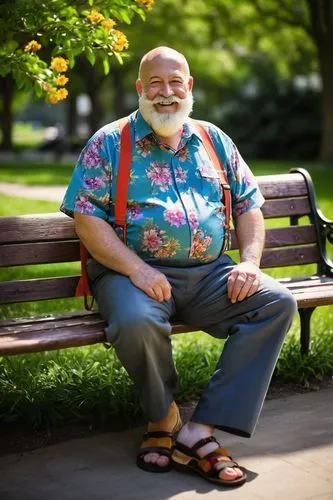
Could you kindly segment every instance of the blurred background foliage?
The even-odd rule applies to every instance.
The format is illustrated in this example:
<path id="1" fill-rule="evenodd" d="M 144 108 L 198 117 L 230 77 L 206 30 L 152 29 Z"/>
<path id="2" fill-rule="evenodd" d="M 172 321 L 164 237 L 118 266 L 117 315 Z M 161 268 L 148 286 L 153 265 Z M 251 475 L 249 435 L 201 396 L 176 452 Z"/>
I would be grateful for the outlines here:
<path id="1" fill-rule="evenodd" d="M 140 16 L 117 19 L 117 28 L 126 34 L 130 46 L 122 65 L 117 58 L 109 56 L 109 73 L 105 68 L 102 58 L 87 58 L 84 50 L 76 55 L 72 67 L 69 71 L 68 96 L 66 100 L 53 106 L 35 98 L 33 93 L 20 90 L 13 84 L 11 107 L 13 111 L 13 123 L 31 123 L 37 137 L 40 127 L 52 126 L 57 128 L 59 149 L 78 151 L 85 139 L 99 127 L 136 109 L 137 99 L 134 86 L 140 59 L 150 49 L 159 45 L 168 45 L 184 53 L 188 60 L 195 80 L 194 94 L 195 102 L 193 117 L 213 121 L 235 140 L 243 155 L 257 158 L 316 159 L 333 164 L 333 39 L 333 3 L 329 0 L 280 0 L 238 0 L 156 0 L 148 4 L 154 8 L 147 13 L 145 23 Z M 102 10 L 105 18 L 111 14 L 116 2 L 97 0 L 81 0 L 74 3 Z M 2 132 L 2 149 L 12 149 L 19 144 L 14 141 L 16 124 L 11 134 Z M 139 2 L 127 0 L 128 8 Z M 8 76 L 1 78 L 0 90 L 4 88 L 3 82 Z M 2 91 L 2 111 L 5 99 Z"/>

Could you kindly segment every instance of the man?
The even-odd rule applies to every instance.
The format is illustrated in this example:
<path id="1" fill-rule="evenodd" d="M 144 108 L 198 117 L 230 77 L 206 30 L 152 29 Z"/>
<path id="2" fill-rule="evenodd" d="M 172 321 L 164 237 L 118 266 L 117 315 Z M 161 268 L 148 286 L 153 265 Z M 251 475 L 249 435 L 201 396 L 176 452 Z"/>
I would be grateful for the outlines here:
<path id="1" fill-rule="evenodd" d="M 139 97 L 139 110 L 129 116 L 132 141 L 132 159 L 127 212 L 127 245 L 121 241 L 113 228 L 115 188 L 119 158 L 119 127 L 117 122 L 105 126 L 92 137 L 82 152 L 62 206 L 63 211 L 74 218 L 77 232 L 93 259 L 89 262 L 89 275 L 100 312 L 107 324 L 106 334 L 139 392 L 143 408 L 149 420 L 148 429 L 138 454 L 137 463 L 142 469 L 155 472 L 166 472 L 174 465 L 177 469 L 195 471 L 210 481 L 235 486 L 245 483 L 246 474 L 213 437 L 214 428 L 249 437 L 253 434 L 283 341 L 296 310 L 295 301 L 290 293 L 273 279 L 261 273 L 259 266 L 264 240 L 264 225 L 260 208 L 264 201 L 253 176 L 229 137 L 211 123 L 204 124 L 226 169 L 231 190 L 232 209 L 240 250 L 240 263 L 236 264 L 222 251 L 225 235 L 225 213 L 220 182 L 202 141 L 189 117 L 192 110 L 192 93 L 193 81 L 184 55 L 166 47 L 157 47 L 144 56 L 141 62 L 136 87 Z M 173 364 L 170 337 L 170 318 L 176 315 L 196 330 L 201 329 L 218 338 L 228 338 L 216 369 L 189 422 L 182 427 L 174 395 L 177 388 L 177 375 Z M 175 435 L 179 430 L 178 438 L 173 449 Z"/>

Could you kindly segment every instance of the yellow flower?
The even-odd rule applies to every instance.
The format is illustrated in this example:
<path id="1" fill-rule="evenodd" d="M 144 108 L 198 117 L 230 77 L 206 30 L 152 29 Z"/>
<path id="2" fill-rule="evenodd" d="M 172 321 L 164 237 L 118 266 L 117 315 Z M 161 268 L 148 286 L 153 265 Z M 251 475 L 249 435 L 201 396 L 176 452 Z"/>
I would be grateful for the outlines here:
<path id="1" fill-rule="evenodd" d="M 56 90 L 51 84 L 44 82 L 41 84 L 42 89 L 48 92 L 55 92 Z"/>
<path id="2" fill-rule="evenodd" d="M 101 24 L 104 29 L 108 31 L 109 31 L 115 26 L 116 22 L 114 20 L 110 19 L 104 19 Z"/>
<path id="3" fill-rule="evenodd" d="M 122 51 L 124 48 L 127 49 L 129 44 L 128 43 L 127 39 L 124 33 L 118 30 L 113 30 L 113 31 L 112 35 L 117 39 L 113 42 L 112 47 L 113 49 L 118 52 Z"/>
<path id="4" fill-rule="evenodd" d="M 97 24 L 101 22 L 104 18 L 104 16 L 96 10 L 94 8 L 89 15 L 87 17 L 89 21 L 93 24 Z"/>
<path id="5" fill-rule="evenodd" d="M 68 90 L 64 88 L 60 88 L 62 89 L 59 89 L 56 93 L 60 101 L 61 100 L 66 99 L 66 98 L 68 95 Z"/>
<path id="6" fill-rule="evenodd" d="M 56 80 L 56 84 L 59 86 L 63 86 L 70 80 L 66 77 L 67 76 L 61 75 L 59 76 L 58 76 Z"/>
<path id="7" fill-rule="evenodd" d="M 62 57 L 54 57 L 53 59 L 52 57 L 51 68 L 55 71 L 61 73 L 67 71 L 68 67 L 68 60 L 66 60 Z"/>
<path id="8" fill-rule="evenodd" d="M 147 8 L 148 11 L 151 11 L 153 7 L 154 3 L 154 0 L 135 0 L 136 2 L 137 3 L 142 5 Z"/>
<path id="9" fill-rule="evenodd" d="M 31 41 L 25 45 L 24 50 L 26 52 L 36 52 L 41 49 L 42 46 L 37 41 L 33 40 Z"/>
<path id="10" fill-rule="evenodd" d="M 58 103 L 60 99 L 59 98 L 57 94 L 57 92 L 52 93 L 48 94 L 48 99 L 51 104 L 55 104 Z"/>

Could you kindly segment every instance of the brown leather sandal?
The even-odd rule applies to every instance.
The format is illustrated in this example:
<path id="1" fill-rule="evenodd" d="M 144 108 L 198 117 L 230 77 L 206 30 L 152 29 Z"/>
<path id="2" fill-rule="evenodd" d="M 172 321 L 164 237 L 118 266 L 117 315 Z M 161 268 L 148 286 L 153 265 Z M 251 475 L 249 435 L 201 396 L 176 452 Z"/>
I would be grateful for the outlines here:
<path id="1" fill-rule="evenodd" d="M 216 484 L 233 487 L 240 486 L 246 482 L 247 476 L 243 469 L 243 474 L 241 477 L 233 480 L 227 480 L 219 478 L 220 471 L 229 467 L 233 468 L 236 467 L 240 468 L 237 462 L 233 461 L 227 449 L 221 447 L 214 436 L 210 436 L 195 443 L 191 448 L 177 441 L 176 442 L 171 458 L 173 467 L 178 470 L 184 472 L 191 472 L 198 473 L 207 480 Z M 197 450 L 199 449 L 209 442 L 216 442 L 220 446 L 203 457 L 198 457 Z M 227 457 L 230 459 L 226 460 L 222 457 Z"/>
<path id="2" fill-rule="evenodd" d="M 182 424 L 179 416 L 177 422 L 172 432 L 169 432 L 161 430 L 152 431 L 148 432 L 143 435 L 143 441 L 140 447 L 137 457 L 137 466 L 146 471 L 160 473 L 168 472 L 172 469 L 171 456 L 175 441 Z M 166 466 L 160 466 L 154 463 L 145 462 L 144 457 L 149 453 L 158 453 L 158 454 L 169 458 L 169 464 Z"/>

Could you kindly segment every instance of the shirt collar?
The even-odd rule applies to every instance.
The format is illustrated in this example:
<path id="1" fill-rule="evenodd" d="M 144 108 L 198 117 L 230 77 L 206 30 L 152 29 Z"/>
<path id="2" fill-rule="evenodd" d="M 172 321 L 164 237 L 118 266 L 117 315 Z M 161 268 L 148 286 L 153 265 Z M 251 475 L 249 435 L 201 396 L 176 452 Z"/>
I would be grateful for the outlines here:
<path id="1" fill-rule="evenodd" d="M 150 135 L 151 137 L 154 133 L 153 130 L 145 120 L 138 109 L 133 116 L 135 131 L 135 141 L 138 142 Z M 191 139 L 192 135 L 194 135 L 201 140 L 201 139 L 196 130 L 193 124 L 191 119 L 187 119 L 183 127 L 183 131 L 182 135 L 181 140 L 184 143 Z"/>

